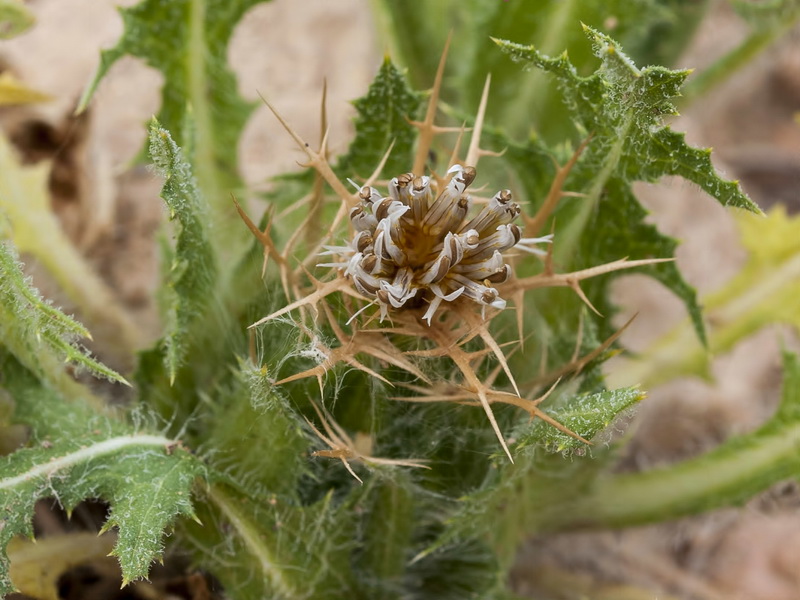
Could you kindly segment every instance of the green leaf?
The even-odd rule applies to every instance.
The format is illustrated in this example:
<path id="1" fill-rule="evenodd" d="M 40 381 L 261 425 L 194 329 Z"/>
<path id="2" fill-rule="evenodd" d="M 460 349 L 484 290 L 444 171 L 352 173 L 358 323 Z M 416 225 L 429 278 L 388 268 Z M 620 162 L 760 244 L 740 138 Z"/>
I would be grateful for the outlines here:
<path id="1" fill-rule="evenodd" d="M 188 537 L 197 551 L 199 562 L 211 570 L 229 591 L 235 591 L 236 600 L 286 599 L 305 598 L 335 599 L 352 596 L 355 584 L 351 577 L 349 561 L 352 530 L 351 511 L 334 505 L 330 494 L 313 506 L 295 506 L 276 496 L 254 497 L 221 480 L 207 489 L 208 501 L 198 514 L 205 526 L 186 522 Z"/>
<path id="2" fill-rule="evenodd" d="M 565 54 L 557 58 L 547 57 L 532 47 L 497 40 L 502 50 L 527 67 L 536 67 L 552 74 L 558 81 L 566 103 L 582 136 L 593 136 L 568 185 L 571 191 L 582 191 L 587 198 L 563 203 L 555 217 L 562 226 L 556 236 L 556 261 L 583 267 L 616 260 L 626 256 L 634 258 L 662 257 L 671 255 L 676 243 L 644 223 L 645 212 L 628 187 L 632 181 L 655 181 L 666 175 L 678 175 L 695 183 L 722 204 L 760 212 L 756 205 L 743 193 L 736 182 L 723 180 L 716 173 L 710 160 L 710 151 L 690 147 L 685 143 L 683 134 L 675 132 L 663 124 L 664 116 L 676 113 L 673 103 L 688 73 L 659 67 L 638 69 L 611 38 L 584 25 L 585 31 L 602 63 L 589 77 L 581 77 Z M 645 272 L 659 279 L 685 301 L 699 337 L 704 340 L 704 329 L 695 293 L 684 281 L 673 263 L 646 268 Z M 606 288 L 614 274 L 587 285 L 587 293 L 602 311 L 605 306 Z"/>
<path id="3" fill-rule="evenodd" d="M 582 167 L 599 173 L 592 190 L 597 196 L 610 176 L 616 175 L 627 181 L 654 181 L 665 175 L 679 175 L 693 182 L 725 206 L 733 206 L 759 213 L 759 209 L 741 190 L 737 182 L 722 180 L 716 173 L 710 160 L 710 150 L 692 148 L 685 143 L 684 136 L 663 125 L 663 116 L 676 114 L 673 101 L 690 71 L 675 71 L 660 67 L 637 68 L 613 39 L 589 27 L 583 27 L 602 63 L 599 69 L 589 77 L 581 77 L 565 55 L 555 58 L 546 57 L 533 47 L 497 40 L 497 44 L 516 61 L 528 67 L 537 67 L 554 75 L 560 83 L 564 99 L 583 135 L 591 134 L 593 138 L 582 163 Z"/>
<path id="4" fill-rule="evenodd" d="M 588 229 L 592 234 L 583 237 L 580 249 L 576 256 L 580 264 L 597 264 L 628 256 L 638 258 L 658 258 L 675 256 L 678 241 L 672 237 L 661 234 L 656 227 L 645 221 L 648 213 L 640 204 L 629 184 L 616 177 L 611 177 L 606 184 L 606 194 L 609 200 L 601 200 L 598 213 Z M 660 282 L 682 300 L 688 312 L 695 333 L 702 344 L 707 342 L 702 310 L 695 289 L 686 282 L 675 262 L 640 267 L 636 270 L 653 278 Z M 603 315 L 613 314 L 613 308 L 609 304 L 606 291 L 611 280 L 622 273 L 616 273 L 599 279 L 587 281 L 584 289 Z M 606 320 L 605 333 L 610 326 L 610 320 Z M 625 223 L 624 228 L 613 224 Z M 600 237 L 595 237 L 595 232 L 600 233 Z"/>
<path id="5" fill-rule="evenodd" d="M 168 282 L 170 292 L 165 340 L 165 363 L 172 381 L 186 353 L 186 339 L 192 326 L 205 315 L 206 310 L 213 299 L 217 270 L 214 252 L 209 241 L 209 225 L 206 205 L 198 189 L 191 167 L 169 133 L 155 119 L 151 122 L 149 134 L 149 153 L 156 167 L 166 179 L 161 195 L 168 207 L 171 221 L 177 219 L 180 226 Z"/>
<path id="6" fill-rule="evenodd" d="M 644 398 L 646 394 L 635 388 L 614 389 L 598 393 L 574 396 L 561 406 L 548 408 L 548 413 L 573 432 L 588 440 L 594 439 L 599 433 L 607 428 L 617 416 L 634 406 Z M 529 452 L 534 446 L 543 447 L 550 451 L 571 455 L 577 450 L 585 451 L 587 447 L 584 443 L 538 419 L 529 427 L 516 436 L 518 440 L 516 450 L 520 452 Z"/>
<path id="7" fill-rule="evenodd" d="M 562 502 L 583 487 L 589 485 L 599 469 L 607 463 L 603 459 L 607 453 L 602 444 L 596 444 L 598 457 L 587 456 L 585 444 L 541 421 L 536 421 L 522 426 L 514 435 L 518 441 L 514 448 L 515 464 L 502 463 L 486 480 L 481 487 L 463 498 L 455 514 L 448 520 L 446 529 L 435 543 L 426 549 L 420 556 L 426 556 L 460 540 L 488 537 L 492 546 L 507 566 L 525 537 L 535 534 L 542 525 L 538 507 L 561 506 Z M 549 415 L 586 439 L 604 442 L 602 434 L 616 418 L 639 402 L 645 395 L 637 389 L 629 388 L 570 397 L 560 405 L 546 409 Z M 565 461 L 563 455 L 570 455 L 571 461 Z"/>
<path id="8" fill-rule="evenodd" d="M 490 36 L 535 44 L 542 52 L 550 54 L 567 51 L 578 72 L 586 74 L 595 60 L 576 26 L 579 20 L 598 28 L 613 28 L 614 34 L 638 62 L 645 64 L 671 64 L 685 48 L 705 12 L 708 0 L 540 0 L 536 2 L 486 2 L 482 0 L 375 0 L 375 5 L 381 27 L 381 37 L 390 43 L 395 57 L 411 69 L 412 84 L 421 88 L 430 87 L 449 30 L 453 33 L 443 98 L 469 112 L 477 108 L 484 81 L 488 73 L 492 73 L 492 91 L 487 111 L 487 120 L 522 138 L 533 128 L 550 142 L 559 142 L 570 130 L 569 114 L 561 104 L 557 90 L 539 71 L 521 74 L 492 47 Z"/>
<path id="9" fill-rule="evenodd" d="M 195 140 L 193 162 L 200 187 L 212 205 L 215 215 L 232 221 L 236 214 L 230 208 L 229 192 L 238 186 L 238 140 L 253 107 L 238 95 L 235 77 L 227 63 L 227 46 L 235 26 L 247 10 L 266 0 L 144 0 L 137 5 L 120 10 L 124 25 L 124 34 L 115 47 L 102 52 L 99 67 L 80 102 L 80 111 L 87 106 L 97 86 L 117 60 L 126 55 L 138 57 L 163 73 L 162 104 L 158 117 L 180 146 L 187 148 L 191 139 Z M 189 131 L 186 116 L 190 109 L 196 132 Z"/>
<path id="10" fill-rule="evenodd" d="M 391 154 L 382 172 L 384 177 L 392 177 L 409 170 L 412 163 L 413 146 L 416 138 L 416 130 L 407 120 L 414 119 L 421 100 L 420 95 L 410 89 L 403 75 L 387 57 L 384 61 L 366 96 L 353 102 L 359 114 L 355 121 L 356 136 L 350 146 L 348 153 L 339 160 L 336 170 L 346 176 L 358 175 L 364 178 L 369 177 L 391 144 L 394 143 Z"/>
<path id="11" fill-rule="evenodd" d="M 298 480 L 306 473 L 308 461 L 306 456 L 309 440 L 301 425 L 302 419 L 278 393 L 268 375 L 266 367 L 257 369 L 242 361 L 231 394 L 218 398 L 212 418 L 214 426 L 204 442 L 215 449 L 213 455 L 208 458 L 210 464 L 218 470 L 227 473 L 238 481 L 247 483 L 247 490 L 258 490 L 263 493 L 280 494 L 290 497 L 295 492 Z"/>
<path id="12" fill-rule="evenodd" d="M 17 362 L 5 356 L 1 366 L 3 384 L 16 402 L 15 420 L 31 427 L 32 444 L 0 460 L 0 504 L 6 509 L 3 527 L 0 531 L 0 594 L 12 592 L 5 549 L 11 537 L 19 534 L 31 536 L 33 532 L 31 521 L 36 500 L 55 496 L 69 513 L 82 499 L 97 498 L 108 501 L 112 508 L 104 528 L 116 527 L 119 531 L 118 540 L 113 553 L 119 558 L 124 580 L 128 581 L 147 576 L 151 562 L 161 554 L 163 530 L 179 515 L 192 516 L 191 489 L 194 479 L 202 473 L 203 466 L 175 441 L 159 435 L 135 430 L 94 410 L 91 406 L 79 401 L 66 402 L 49 389 L 39 383 Z"/>
<path id="13" fill-rule="evenodd" d="M 86 369 L 98 376 L 114 381 L 126 383 L 123 377 L 93 358 L 76 343 L 76 339 L 90 337 L 88 331 L 79 323 L 45 301 L 24 275 L 14 248 L 9 242 L 0 242 L 0 338 L 4 346 L 14 354 L 20 362 L 42 379 L 52 381 L 62 389 L 74 390 L 77 386 L 72 383 L 62 367 L 64 361 Z"/>

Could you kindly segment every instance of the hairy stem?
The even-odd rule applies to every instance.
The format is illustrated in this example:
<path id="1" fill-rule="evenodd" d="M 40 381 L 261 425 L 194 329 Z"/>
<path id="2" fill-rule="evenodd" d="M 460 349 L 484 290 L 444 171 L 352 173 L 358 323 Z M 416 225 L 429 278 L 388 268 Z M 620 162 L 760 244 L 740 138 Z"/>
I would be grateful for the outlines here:
<path id="1" fill-rule="evenodd" d="M 567 506 L 550 506 L 540 521 L 543 530 L 554 530 L 633 526 L 696 514 L 705 511 L 742 502 L 777 482 L 795 475 L 800 465 L 797 449 L 800 444 L 800 424 L 793 423 L 789 426 L 768 426 L 756 433 L 731 440 L 718 448 L 698 457 L 669 467 L 653 469 L 642 473 L 614 475 L 599 479 L 587 492 Z"/>
<path id="2" fill-rule="evenodd" d="M 554 104 L 554 98 L 559 94 L 552 82 L 548 81 L 547 74 L 541 70 L 537 70 L 530 73 L 524 78 L 520 78 L 514 99 L 509 102 L 509 108 L 505 111 L 509 116 L 508 123 L 509 130 L 522 129 L 528 126 L 529 115 L 535 115 L 539 116 L 545 114 L 543 108 Z M 553 56 L 563 51 L 568 45 L 569 33 L 575 26 L 576 22 L 575 11 L 577 4 L 574 0 L 565 0 L 558 3 L 549 15 L 548 26 L 545 30 L 545 36 L 538 48 L 543 54 Z"/>
<path id="3" fill-rule="evenodd" d="M 273 550 L 269 545 L 261 524 L 253 521 L 242 509 L 242 503 L 237 501 L 219 485 L 212 485 L 207 488 L 206 492 L 209 499 L 216 506 L 229 522 L 250 552 L 257 560 L 262 573 L 274 589 L 287 598 L 298 597 L 298 592 L 290 582 Z"/>

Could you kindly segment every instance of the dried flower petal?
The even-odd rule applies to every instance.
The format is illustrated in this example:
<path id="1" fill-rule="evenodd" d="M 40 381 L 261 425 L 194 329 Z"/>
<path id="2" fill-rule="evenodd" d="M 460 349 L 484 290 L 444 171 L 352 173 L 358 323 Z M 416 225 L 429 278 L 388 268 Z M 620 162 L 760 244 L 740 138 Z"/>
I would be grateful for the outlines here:
<path id="1" fill-rule="evenodd" d="M 474 167 L 456 165 L 448 172 L 453 176 L 434 200 L 435 185 L 429 177 L 406 173 L 393 178 L 389 183 L 387 196 L 381 197 L 375 188 L 366 185 L 358 190 L 359 204 L 350 210 L 350 217 L 355 233 L 348 246 L 326 246 L 324 254 L 338 254 L 342 259 L 323 265 L 344 270 L 359 293 L 377 302 L 382 320 L 393 310 L 416 308 L 427 303 L 428 307 L 422 318 L 430 325 L 436 312 L 443 302 L 453 302 L 463 297 L 480 306 L 483 314 L 487 307 L 502 309 L 507 305 L 493 285 L 504 283 L 510 276 L 512 267 L 504 262 L 503 253 L 516 246 L 528 252 L 546 254 L 532 245 L 550 242 L 552 237 L 523 239 L 520 228 L 512 223 L 520 213 L 520 206 L 513 201 L 510 190 L 500 190 L 472 219 L 468 218 L 471 201 L 466 191 L 477 175 Z"/>

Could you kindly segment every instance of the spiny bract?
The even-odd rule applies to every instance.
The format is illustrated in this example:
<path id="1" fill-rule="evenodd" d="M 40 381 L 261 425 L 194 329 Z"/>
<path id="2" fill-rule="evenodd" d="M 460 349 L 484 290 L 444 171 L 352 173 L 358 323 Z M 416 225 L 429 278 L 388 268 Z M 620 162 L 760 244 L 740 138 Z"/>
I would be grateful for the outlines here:
<path id="1" fill-rule="evenodd" d="M 533 245 L 553 242 L 552 236 L 524 238 L 514 219 L 521 218 L 527 234 L 535 236 L 545 227 L 562 198 L 576 195 L 563 189 L 568 176 L 589 141 L 588 137 L 565 164 L 558 166 L 549 190 L 533 215 L 523 213 L 508 189 L 499 191 L 490 199 L 480 199 L 481 208 L 469 217 L 471 200 L 466 191 L 476 178 L 476 165 L 481 156 L 499 155 L 479 146 L 489 87 L 488 77 L 472 132 L 472 139 L 464 160 L 457 159 L 463 127 L 455 130 L 460 134 L 444 179 L 427 163 L 433 135 L 452 129 L 435 126 L 434 121 L 446 55 L 442 56 L 424 122 L 409 121 L 421 130 L 412 170 L 390 180 L 386 197 L 373 187 L 393 146 L 362 186 L 352 182 L 356 191 L 349 191 L 336 175 L 327 159 L 327 134 L 323 133 L 320 148 L 315 150 L 301 138 L 265 98 L 266 104 L 309 159 L 308 163 L 339 197 L 339 209 L 329 226 L 323 229 L 310 212 L 282 249 L 277 248 L 271 234 L 272 220 L 261 230 L 236 203 L 243 221 L 264 247 L 264 269 L 269 259 L 274 260 L 289 303 L 250 325 L 251 329 L 299 310 L 298 328 L 310 340 L 319 364 L 275 381 L 276 386 L 315 376 L 319 383 L 321 400 L 324 395 L 323 376 L 340 362 L 392 386 L 381 372 L 362 362 L 364 356 L 405 371 L 424 385 L 402 384 L 417 395 L 401 395 L 395 399 L 410 402 L 448 402 L 481 407 L 509 460 L 514 460 L 491 407 L 494 403 L 512 405 L 583 442 L 590 443 L 538 408 L 563 375 L 578 372 L 604 352 L 619 336 L 621 329 L 583 357 L 576 348 L 574 359 L 552 371 L 543 371 L 522 389 L 518 386 L 501 346 L 489 329 L 492 319 L 506 307 L 506 298 L 515 303 L 520 348 L 524 336 L 523 301 L 526 291 L 550 287 L 569 287 L 594 311 L 580 285 L 581 281 L 615 271 L 654 264 L 668 259 L 619 260 L 569 273 L 555 273 L 550 245 L 548 253 Z M 328 448 L 323 455 L 347 461 L 423 466 L 415 459 L 380 459 L 360 453 L 347 435 L 327 414 L 318 412 L 325 432 L 314 429 Z M 524 278 L 515 277 L 510 269 L 516 258 L 509 251 L 514 248 L 542 256 L 542 271 Z M 457 370 L 443 377 L 428 379 L 414 361 L 447 356 Z M 307 270 L 321 255 L 332 256 L 334 261 L 320 265 L 337 269 L 318 280 Z M 351 317 L 343 327 L 327 298 L 340 293 Z M 321 207 L 325 201 L 321 186 L 296 204 Z M 366 309 L 377 304 L 381 321 L 391 315 L 392 326 L 381 325 L 370 314 L 360 322 L 355 319 Z M 312 241 L 306 258 L 293 265 L 292 256 L 302 238 Z M 315 332 L 325 325 L 335 336 L 338 346 L 327 346 Z M 348 244 L 326 245 L 342 233 L 342 226 L 349 215 Z M 397 335 L 415 338 L 419 346 L 409 349 L 395 343 Z M 494 388 L 501 371 L 506 376 L 513 392 Z M 498 362 L 488 374 L 479 375 L 481 366 L 491 356 Z M 473 350 L 466 345 L 477 338 L 484 347 Z M 553 384 L 547 392 L 536 397 L 546 383 Z M 421 174 L 429 167 L 431 176 Z"/>

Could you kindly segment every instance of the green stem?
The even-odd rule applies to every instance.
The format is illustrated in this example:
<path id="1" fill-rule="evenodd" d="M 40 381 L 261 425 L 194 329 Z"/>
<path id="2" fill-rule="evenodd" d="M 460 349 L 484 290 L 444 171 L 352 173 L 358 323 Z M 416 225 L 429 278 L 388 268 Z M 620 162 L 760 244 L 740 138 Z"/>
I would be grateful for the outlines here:
<path id="1" fill-rule="evenodd" d="M 248 550 L 257 561 L 263 575 L 270 583 L 272 588 L 287 598 L 295 598 L 300 596 L 299 592 L 291 582 L 291 578 L 286 574 L 269 542 L 269 536 L 265 536 L 262 525 L 253 521 L 243 509 L 242 500 L 237 500 L 219 485 L 210 485 L 206 491 L 208 497 L 225 517 L 236 532 Z"/>
<path id="2" fill-rule="evenodd" d="M 614 475 L 599 479 L 590 490 L 568 506 L 551 507 L 541 522 L 542 530 L 557 530 L 583 528 L 623 527 L 658 522 L 743 502 L 777 482 L 796 475 L 800 466 L 800 424 L 783 425 L 779 422 L 767 426 L 754 434 L 734 439 L 701 456 L 670 467 L 653 469 L 642 473 Z"/>
<path id="3" fill-rule="evenodd" d="M 211 209 L 215 227 L 210 229 L 211 240 L 220 255 L 237 258 L 243 249 L 243 241 L 248 238 L 240 234 L 244 230 L 235 214 L 230 197 L 220 179 L 220 167 L 215 156 L 217 141 L 210 97 L 211 92 L 207 60 L 209 48 L 206 38 L 207 0 L 191 0 L 189 17 L 189 40 L 187 54 L 188 105 L 191 111 L 191 120 L 194 127 L 194 139 L 188 144 L 191 134 L 187 127 L 185 137 L 180 143 L 191 148 L 192 169 L 203 196 Z M 227 278 L 227 271 L 222 271 L 223 278 Z"/>
<path id="4" fill-rule="evenodd" d="M 524 130 L 529 126 L 530 114 L 539 122 L 538 127 L 543 128 L 541 121 L 546 119 L 543 107 L 556 105 L 560 101 L 560 93 L 552 82 L 547 79 L 549 74 L 538 68 L 520 79 L 513 99 L 506 110 L 509 130 Z M 573 0 L 564 0 L 556 4 L 553 12 L 548 15 L 544 38 L 538 48 L 545 55 L 556 56 L 568 47 L 569 31 L 576 28 L 576 20 L 574 14 L 577 3 Z M 555 96 L 559 97 L 557 102 L 553 102 Z"/>

